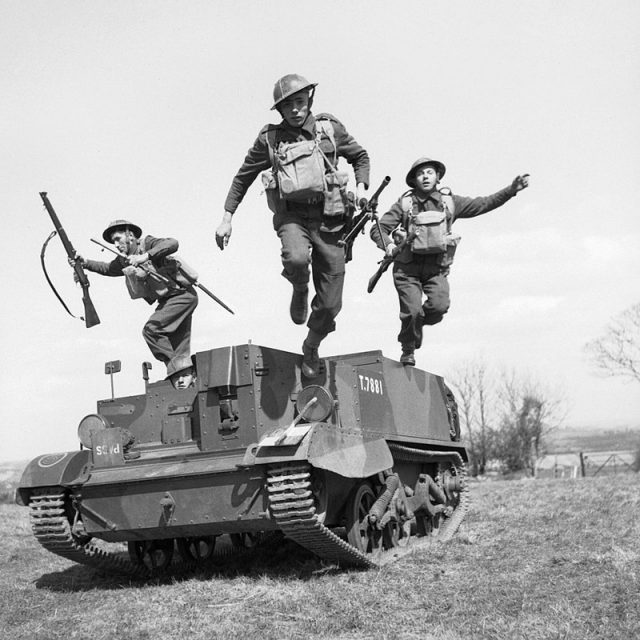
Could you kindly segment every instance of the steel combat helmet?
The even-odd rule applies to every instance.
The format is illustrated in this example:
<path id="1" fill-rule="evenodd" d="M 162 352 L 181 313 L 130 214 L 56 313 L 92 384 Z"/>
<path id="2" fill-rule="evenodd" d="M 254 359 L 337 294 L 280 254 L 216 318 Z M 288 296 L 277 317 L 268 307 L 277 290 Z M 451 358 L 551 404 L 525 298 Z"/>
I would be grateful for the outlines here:
<path id="1" fill-rule="evenodd" d="M 421 157 L 413 163 L 406 177 L 406 182 L 409 187 L 414 188 L 415 186 L 415 173 L 420 167 L 428 165 L 433 166 L 438 174 L 440 180 L 445 175 L 446 169 L 445 165 L 441 162 L 427 157 Z"/>
<path id="2" fill-rule="evenodd" d="M 281 102 L 290 96 L 306 89 L 309 89 L 310 99 L 313 95 L 313 90 L 317 85 L 317 83 L 312 83 L 302 76 L 298 74 L 287 74 L 279 79 L 274 86 L 273 95 L 274 103 L 270 110 L 275 110 Z"/>
<path id="3" fill-rule="evenodd" d="M 188 369 L 193 369 L 194 365 L 191 356 L 187 355 L 177 355 L 172 358 L 167 365 L 167 375 L 166 379 L 168 379 L 172 376 Z"/>
<path id="4" fill-rule="evenodd" d="M 102 236 L 105 241 L 109 243 L 112 243 L 111 234 L 118 229 L 124 229 L 132 231 L 137 240 L 142 236 L 142 231 L 140 227 L 124 219 L 118 219 L 111 222 L 103 232 Z"/>

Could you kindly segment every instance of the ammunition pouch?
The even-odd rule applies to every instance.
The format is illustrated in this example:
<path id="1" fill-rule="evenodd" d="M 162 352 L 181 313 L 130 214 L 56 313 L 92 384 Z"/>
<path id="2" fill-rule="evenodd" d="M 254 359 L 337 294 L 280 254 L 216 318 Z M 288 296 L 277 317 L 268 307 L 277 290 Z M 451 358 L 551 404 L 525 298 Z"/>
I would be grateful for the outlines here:
<path id="1" fill-rule="evenodd" d="M 449 268 L 453 263 L 456 250 L 461 239 L 460 235 L 450 232 L 445 237 L 446 248 L 439 258 L 439 264 L 443 270 Z"/>
<path id="2" fill-rule="evenodd" d="M 170 285 L 153 275 L 154 274 L 159 274 L 160 270 L 155 268 L 155 267 L 150 260 L 145 263 L 143 263 L 145 267 L 149 269 L 149 273 L 146 274 L 145 284 L 149 293 L 144 296 L 145 300 L 152 302 L 166 296 L 171 289 Z"/>
<path id="3" fill-rule="evenodd" d="M 447 248 L 446 236 L 448 235 L 446 215 L 444 211 L 423 211 L 412 215 L 409 220 L 409 233 L 414 232 L 415 236 L 411 244 L 411 249 L 413 253 L 420 254 L 438 254 L 446 252 Z"/>
<path id="4" fill-rule="evenodd" d="M 131 299 L 138 299 L 142 298 L 146 299 L 150 297 L 156 297 L 153 291 L 149 286 L 147 282 L 148 277 L 148 273 L 139 267 L 128 266 L 123 268 L 123 273 L 125 277 L 126 286 Z"/>
<path id="5" fill-rule="evenodd" d="M 272 169 L 268 169 L 261 173 L 261 178 L 269 209 L 275 214 L 282 214 L 286 212 L 286 203 L 281 199 L 276 178 Z"/>
<path id="6" fill-rule="evenodd" d="M 304 202 L 315 203 L 322 200 L 323 206 L 323 215 L 329 217 L 343 217 L 351 211 L 346 188 L 348 183 L 348 173 L 338 170 L 335 174 L 328 172 L 325 176 L 325 186 L 321 197 L 311 199 L 307 198 Z M 275 214 L 283 214 L 287 212 L 287 200 L 281 195 L 274 172 L 270 169 L 262 172 L 261 177 L 263 187 L 267 200 L 267 204 L 271 212 Z"/>
<path id="7" fill-rule="evenodd" d="M 335 170 L 325 175 L 325 180 L 324 201 L 323 214 L 328 217 L 343 216 L 349 212 L 349 203 L 346 189 L 348 181 L 348 172 Z"/>

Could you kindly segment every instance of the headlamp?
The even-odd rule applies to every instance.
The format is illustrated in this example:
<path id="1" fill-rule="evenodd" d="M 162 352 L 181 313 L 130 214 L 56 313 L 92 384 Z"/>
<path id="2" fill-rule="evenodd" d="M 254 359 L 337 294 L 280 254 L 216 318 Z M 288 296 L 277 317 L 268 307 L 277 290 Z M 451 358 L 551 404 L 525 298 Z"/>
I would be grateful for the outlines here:
<path id="1" fill-rule="evenodd" d="M 304 411 L 303 419 L 308 422 L 318 422 L 326 420 L 332 414 L 335 404 L 334 398 L 324 387 L 317 385 L 309 385 L 301 390 L 298 395 L 296 402 L 296 407 L 299 414 Z M 315 398 L 315 401 L 305 409 L 309 402 Z"/>
<path id="2" fill-rule="evenodd" d="M 106 419 L 98 414 L 89 414 L 80 421 L 78 428 L 78 437 L 83 447 L 88 449 L 92 449 L 92 434 L 98 431 L 109 428 L 110 425 L 107 423 Z"/>

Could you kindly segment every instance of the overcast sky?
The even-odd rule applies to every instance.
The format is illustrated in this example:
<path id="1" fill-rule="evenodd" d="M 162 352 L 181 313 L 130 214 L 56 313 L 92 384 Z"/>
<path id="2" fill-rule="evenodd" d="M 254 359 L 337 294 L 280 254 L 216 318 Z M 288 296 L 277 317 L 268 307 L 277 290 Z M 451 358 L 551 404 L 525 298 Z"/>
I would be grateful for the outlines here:
<path id="1" fill-rule="evenodd" d="M 307 3 L 288 1 L 4 1 L 0 3 L 0 128 L 2 141 L 0 199 L 4 231 L 0 429 L 3 443 L 0 459 L 20 459 L 77 447 L 76 424 L 111 392 L 103 362 L 120 358 L 123 370 L 115 379 L 116 395 L 135 394 L 143 389 L 140 363 L 152 359 L 140 332 L 151 310 L 143 301 L 129 299 L 122 280 L 91 276 L 91 293 L 102 323 L 89 330 L 66 314 L 46 285 L 39 263 L 40 248 L 53 227 L 37 193 L 46 190 L 74 245 L 86 258 L 111 259 L 91 242 L 113 218 L 130 218 L 152 235 L 178 237 L 181 255 L 200 272 L 202 281 L 237 312 L 233 317 L 202 295 L 194 319 L 192 351 L 248 342 L 298 352 L 307 329 L 292 325 L 288 315 L 290 286 L 280 275 L 279 244 L 258 182 L 251 188 L 235 217 L 231 242 L 223 254 L 213 241 L 230 181 L 263 124 L 277 120 L 271 108 L 273 83 L 285 73 L 300 73 L 318 84 L 314 112 L 327 111 L 337 116 L 371 155 L 373 189 L 386 174 L 393 179 L 381 199 L 381 213 L 405 190 L 403 178 L 415 158 L 426 154 L 447 164 L 446 185 L 459 195 L 487 195 L 509 184 L 517 173 L 530 172 L 532 185 L 502 208 L 482 217 L 455 224 L 462 238 L 451 276 L 452 306 L 443 323 L 426 331 L 417 366 L 444 375 L 462 362 L 478 357 L 535 377 L 567 397 L 567 426 L 640 426 L 640 388 L 594 375 L 581 350 L 586 342 L 601 335 L 610 319 L 640 299 L 640 151 L 640 60 L 638 40 L 640 5 L 637 1 L 366 1 Z M 347 274 L 344 302 L 337 329 L 321 346 L 321 356 L 380 348 L 387 357 L 399 358 L 397 297 L 389 273 L 370 296 L 365 287 L 380 255 L 366 235 L 358 238 Z M 51 243 L 46 260 L 52 277 L 75 312 L 81 312 L 81 299 L 57 237 Z M 152 380 L 164 376 L 164 366 L 154 361 Z"/>

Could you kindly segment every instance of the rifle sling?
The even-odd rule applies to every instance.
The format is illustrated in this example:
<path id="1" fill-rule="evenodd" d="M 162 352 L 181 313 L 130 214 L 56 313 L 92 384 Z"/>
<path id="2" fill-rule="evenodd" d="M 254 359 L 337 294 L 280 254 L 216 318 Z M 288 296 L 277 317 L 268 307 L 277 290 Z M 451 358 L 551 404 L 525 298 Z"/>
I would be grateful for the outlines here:
<path id="1" fill-rule="evenodd" d="M 58 233 L 55 229 L 47 238 L 42 247 L 40 255 L 41 265 L 47 282 L 55 295 L 69 315 L 84 322 L 86 320 L 81 316 L 75 316 L 70 310 L 57 291 L 50 278 L 46 269 L 45 260 L 44 258 L 47 246 L 51 239 Z"/>

